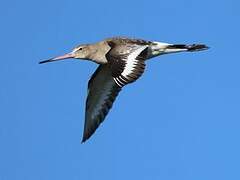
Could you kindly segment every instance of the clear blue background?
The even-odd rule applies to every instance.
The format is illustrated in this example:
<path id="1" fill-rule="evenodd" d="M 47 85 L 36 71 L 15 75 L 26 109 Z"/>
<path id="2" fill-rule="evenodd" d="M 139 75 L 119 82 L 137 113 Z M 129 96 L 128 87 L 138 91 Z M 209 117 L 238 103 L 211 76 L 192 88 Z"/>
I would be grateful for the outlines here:
<path id="1" fill-rule="evenodd" d="M 239 32 L 240 2 L 236 0 L 201 0 L 163 1 L 159 0 L 135 1 L 126 0 L 116 1 L 109 0 L 95 1 L 60 0 L 22 1 L 1 1 L 0 12 L 0 54 L 1 58 L 0 77 L 0 180 L 98 180 L 121 180 L 125 179 L 156 180 L 162 179 L 167 180 L 240 180 L 240 83 Z M 80 144 L 83 128 L 87 81 L 98 65 L 92 63 L 73 60 L 62 62 L 39 65 L 38 61 L 68 52 L 79 43 L 95 42 L 108 37 L 120 35 L 172 43 L 205 43 L 212 48 L 208 51 L 193 53 L 185 53 L 158 57 L 147 63 L 147 69 L 143 77 L 135 83 L 126 87 L 119 96 L 107 118 L 91 139 L 85 144 Z"/>

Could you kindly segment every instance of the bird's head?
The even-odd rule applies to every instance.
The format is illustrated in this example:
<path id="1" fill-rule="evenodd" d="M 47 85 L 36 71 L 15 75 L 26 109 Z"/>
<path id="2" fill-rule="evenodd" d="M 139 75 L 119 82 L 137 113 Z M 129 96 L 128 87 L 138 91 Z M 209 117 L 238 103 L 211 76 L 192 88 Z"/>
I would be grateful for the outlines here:
<path id="1" fill-rule="evenodd" d="M 69 53 L 65 54 L 61 56 L 59 56 L 46 60 L 39 62 L 39 64 L 50 62 L 51 62 L 67 59 L 73 58 L 76 59 L 88 59 L 90 52 L 90 46 L 87 44 L 83 44 L 85 45 L 80 45 L 76 47 Z"/>

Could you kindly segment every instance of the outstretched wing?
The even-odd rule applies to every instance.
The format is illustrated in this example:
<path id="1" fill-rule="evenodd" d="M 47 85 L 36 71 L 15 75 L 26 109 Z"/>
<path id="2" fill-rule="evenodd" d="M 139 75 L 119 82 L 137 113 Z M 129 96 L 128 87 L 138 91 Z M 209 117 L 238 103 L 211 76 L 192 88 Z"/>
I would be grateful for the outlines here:
<path id="1" fill-rule="evenodd" d="M 143 74 L 145 67 L 145 61 L 147 57 L 148 53 L 148 46 L 146 45 L 136 45 L 132 44 L 128 45 L 117 45 L 113 43 L 110 43 L 111 49 L 106 55 L 106 57 L 110 65 L 112 73 L 113 78 L 116 83 L 120 87 L 122 87 L 127 84 L 135 81 Z"/>
<path id="2" fill-rule="evenodd" d="M 85 120 L 83 137 L 82 142 L 84 142 L 95 132 L 98 127 L 103 121 L 107 114 L 111 108 L 114 101 L 118 94 L 121 89 L 115 82 L 112 76 L 111 71 L 109 65 L 99 65 L 99 66 L 92 76 L 88 83 L 88 94 L 86 104 Z"/>
<path id="3" fill-rule="evenodd" d="M 114 101 L 122 87 L 127 84 L 135 81 L 141 76 L 144 71 L 145 65 L 144 61 L 146 60 L 148 51 L 148 45 L 137 45 L 131 44 L 129 45 L 117 46 L 114 44 L 108 44 L 111 46 L 111 50 L 105 55 L 109 63 L 105 65 L 100 65 L 92 76 L 88 84 L 88 95 L 86 104 L 85 121 L 83 137 L 82 142 L 84 142 L 91 137 L 91 136 L 102 122 L 111 108 Z"/>

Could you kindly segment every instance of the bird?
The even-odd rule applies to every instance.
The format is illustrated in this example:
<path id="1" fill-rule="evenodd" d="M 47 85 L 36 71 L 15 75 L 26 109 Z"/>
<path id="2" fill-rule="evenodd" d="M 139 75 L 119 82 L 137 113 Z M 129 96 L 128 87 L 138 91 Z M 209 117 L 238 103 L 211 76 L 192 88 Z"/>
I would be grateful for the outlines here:
<path id="1" fill-rule="evenodd" d="M 123 88 L 125 86 L 138 80 L 144 72 L 146 64 L 146 60 L 153 58 L 159 55 L 182 52 L 193 52 L 206 50 L 210 47 L 204 44 L 173 44 L 155 41 L 152 41 L 134 38 L 122 37 L 111 37 L 95 43 L 78 45 L 69 53 L 39 62 L 39 64 L 58 61 L 68 59 L 75 59 L 88 60 L 98 64 L 99 65 L 88 82 L 87 98 L 85 108 L 85 118 L 82 142 L 83 143 L 91 137 L 99 126 L 104 120 L 119 93 Z"/>

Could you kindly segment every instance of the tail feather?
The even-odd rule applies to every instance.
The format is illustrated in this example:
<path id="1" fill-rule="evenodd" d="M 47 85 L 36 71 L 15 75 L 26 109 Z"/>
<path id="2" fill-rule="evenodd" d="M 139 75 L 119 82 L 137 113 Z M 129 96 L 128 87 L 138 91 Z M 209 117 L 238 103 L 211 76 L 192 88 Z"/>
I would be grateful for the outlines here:
<path id="1" fill-rule="evenodd" d="M 183 44 L 171 44 L 159 42 L 153 42 L 151 46 L 150 45 L 151 52 L 150 56 L 147 58 L 151 58 L 160 55 L 172 53 L 185 52 L 190 52 L 201 51 L 209 49 L 209 47 L 203 44 L 189 44 L 191 45 Z"/>
<path id="2" fill-rule="evenodd" d="M 209 49 L 209 47 L 203 44 L 191 44 L 193 45 L 188 45 L 188 51 L 200 51 Z"/>
<path id="3" fill-rule="evenodd" d="M 209 47 L 203 44 L 193 44 L 189 45 L 179 44 L 176 44 L 168 46 L 169 49 L 181 49 L 192 52 L 195 51 L 200 51 L 204 50 L 209 49 Z"/>

